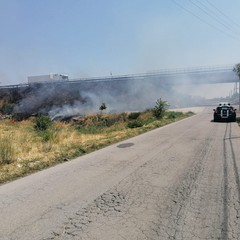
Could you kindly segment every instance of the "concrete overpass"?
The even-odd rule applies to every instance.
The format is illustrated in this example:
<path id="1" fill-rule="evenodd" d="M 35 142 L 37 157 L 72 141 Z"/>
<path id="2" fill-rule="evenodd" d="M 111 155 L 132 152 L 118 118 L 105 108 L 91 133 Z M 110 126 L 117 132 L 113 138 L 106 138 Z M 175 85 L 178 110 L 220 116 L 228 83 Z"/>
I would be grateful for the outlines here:
<path id="1" fill-rule="evenodd" d="M 193 68 L 171 69 L 163 69 L 159 71 L 154 71 L 146 73 L 138 74 L 130 74 L 126 75 L 110 76 L 90 78 L 86 78 L 70 79 L 69 83 L 75 83 L 81 81 L 91 82 L 110 81 L 115 81 L 138 80 L 142 80 L 153 79 L 158 80 L 163 83 L 172 83 L 176 84 L 189 83 L 203 84 L 226 83 L 234 83 L 239 81 L 237 76 L 233 71 L 233 65 L 225 65 L 227 66 L 204 67 Z"/>
<path id="2" fill-rule="evenodd" d="M 7 99 L 13 99 L 12 101 L 16 103 L 20 103 L 18 107 L 18 113 L 26 112 L 30 114 L 35 113 L 43 109 L 47 111 L 54 106 L 62 106 L 66 104 L 73 105 L 75 101 L 82 102 L 86 102 L 90 105 L 99 104 L 94 102 L 95 97 L 103 102 L 111 102 L 112 109 L 119 110 L 119 103 L 121 103 L 121 110 L 127 109 L 132 110 L 151 107 L 153 102 L 160 96 L 170 102 L 172 106 L 180 106 L 181 102 L 177 94 L 174 95 L 177 85 L 190 84 L 198 85 L 203 84 L 230 83 L 235 83 L 239 81 L 233 70 L 233 66 L 226 66 L 224 67 L 206 67 L 187 69 L 164 70 L 140 74 L 133 74 L 117 76 L 112 76 L 93 78 L 85 78 L 73 79 L 66 81 L 53 81 L 49 82 L 3 86 L 0 89 L 0 98 Z M 188 100 L 184 99 L 187 104 L 193 100 Z M 94 95 L 94 98 L 90 96 Z"/>
<path id="3" fill-rule="evenodd" d="M 174 85 L 181 84 L 204 84 L 227 83 L 235 83 L 239 81 L 238 77 L 233 71 L 233 65 L 226 65 L 224 66 L 215 66 L 191 68 L 167 69 L 163 69 L 159 71 L 154 71 L 146 73 L 109 76 L 98 77 L 84 78 L 71 79 L 68 81 L 56 81 L 46 82 L 43 84 L 48 84 L 55 85 L 53 84 L 70 85 L 78 85 L 94 83 L 112 82 L 112 83 L 116 81 L 127 82 L 142 80 L 146 82 L 153 82 L 159 84 L 169 85 L 174 84 Z M 25 88 L 31 85 L 27 83 L 26 84 L 10 85 L 0 86 L 0 89 L 9 88 Z"/>

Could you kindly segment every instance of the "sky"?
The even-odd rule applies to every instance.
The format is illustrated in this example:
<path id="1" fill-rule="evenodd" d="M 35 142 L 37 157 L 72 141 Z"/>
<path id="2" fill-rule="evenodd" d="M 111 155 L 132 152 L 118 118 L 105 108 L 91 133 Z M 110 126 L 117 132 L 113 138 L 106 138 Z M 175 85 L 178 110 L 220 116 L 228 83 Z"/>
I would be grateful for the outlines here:
<path id="1" fill-rule="evenodd" d="M 116 75 L 134 74 L 165 69 L 186 68 L 202 66 L 210 66 L 234 64 L 240 62 L 240 0 L 234 0 L 0 0 L 0 85 L 6 85 L 26 83 L 28 76 L 56 73 L 67 74 L 70 79 Z M 217 91 L 210 91 L 208 86 L 198 86 L 193 94 L 208 97 L 226 96 L 233 87 L 233 83 L 225 85 L 217 85 Z"/>

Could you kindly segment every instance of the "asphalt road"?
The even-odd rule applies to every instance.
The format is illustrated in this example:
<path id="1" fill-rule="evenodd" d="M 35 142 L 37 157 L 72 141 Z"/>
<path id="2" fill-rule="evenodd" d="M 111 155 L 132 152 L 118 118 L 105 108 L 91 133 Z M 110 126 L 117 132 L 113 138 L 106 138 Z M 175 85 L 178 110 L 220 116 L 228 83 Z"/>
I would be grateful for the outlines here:
<path id="1" fill-rule="evenodd" d="M 207 109 L 190 118 L 181 121 L 113 145 L 71 161 L 4 185 L 0 186 L 0 240 L 38 240 L 81 239 L 88 240 L 135 240 L 180 239 L 184 240 L 207 239 L 240 239 L 240 129 L 236 123 L 218 123 L 212 122 L 212 109 Z"/>

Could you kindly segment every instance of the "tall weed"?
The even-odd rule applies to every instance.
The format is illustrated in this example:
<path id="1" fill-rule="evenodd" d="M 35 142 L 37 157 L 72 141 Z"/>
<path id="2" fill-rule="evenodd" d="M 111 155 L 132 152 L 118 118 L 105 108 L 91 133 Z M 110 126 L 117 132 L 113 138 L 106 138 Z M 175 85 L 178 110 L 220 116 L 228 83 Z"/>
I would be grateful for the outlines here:
<path id="1" fill-rule="evenodd" d="M 13 162 L 14 158 L 14 151 L 12 139 L 12 136 L 0 136 L 0 165 L 9 164 Z"/>
<path id="2" fill-rule="evenodd" d="M 49 116 L 42 115 L 38 115 L 35 120 L 35 123 L 34 128 L 38 131 L 44 131 L 48 129 L 52 124 L 52 122 Z"/>

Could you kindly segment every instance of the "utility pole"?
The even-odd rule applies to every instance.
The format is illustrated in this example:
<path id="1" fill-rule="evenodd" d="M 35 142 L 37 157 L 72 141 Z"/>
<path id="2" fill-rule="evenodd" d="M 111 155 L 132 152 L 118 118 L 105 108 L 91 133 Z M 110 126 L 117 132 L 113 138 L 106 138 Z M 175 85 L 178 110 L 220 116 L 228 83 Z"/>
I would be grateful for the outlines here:
<path id="1" fill-rule="evenodd" d="M 239 82 L 239 85 L 238 83 L 239 87 L 238 89 L 239 101 L 239 111 L 240 109 L 240 63 L 239 63 L 234 66 L 233 71 L 237 74 Z"/>
<path id="2" fill-rule="evenodd" d="M 240 75 L 239 78 L 239 86 L 238 90 L 239 100 L 239 112 L 240 110 Z"/>

